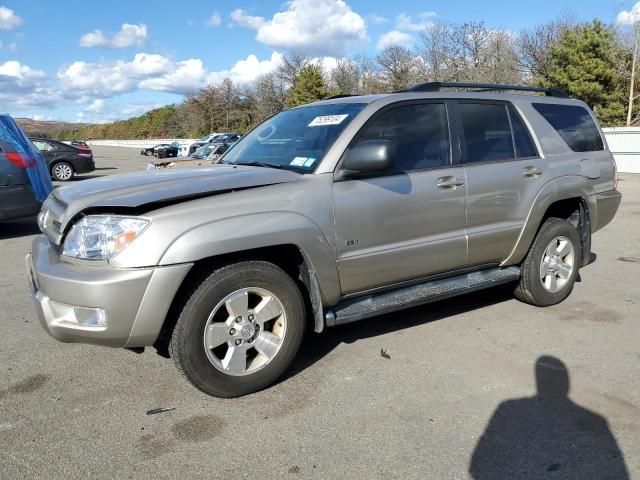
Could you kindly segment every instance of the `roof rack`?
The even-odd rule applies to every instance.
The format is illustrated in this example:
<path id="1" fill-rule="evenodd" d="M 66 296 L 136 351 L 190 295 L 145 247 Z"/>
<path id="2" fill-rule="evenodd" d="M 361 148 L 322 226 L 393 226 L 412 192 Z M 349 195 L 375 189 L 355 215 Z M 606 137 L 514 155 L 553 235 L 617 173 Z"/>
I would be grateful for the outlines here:
<path id="1" fill-rule="evenodd" d="M 496 84 L 475 83 L 455 82 L 426 82 L 393 93 L 420 92 L 435 92 L 447 88 L 476 89 L 482 91 L 521 91 L 543 93 L 547 96 L 561 98 L 569 98 L 567 92 L 558 88 L 550 88 L 518 85 Z"/>
<path id="2" fill-rule="evenodd" d="M 339 95 L 335 95 L 325 98 L 325 100 L 337 99 L 355 96 L 360 96 L 360 94 L 337 94 Z"/>

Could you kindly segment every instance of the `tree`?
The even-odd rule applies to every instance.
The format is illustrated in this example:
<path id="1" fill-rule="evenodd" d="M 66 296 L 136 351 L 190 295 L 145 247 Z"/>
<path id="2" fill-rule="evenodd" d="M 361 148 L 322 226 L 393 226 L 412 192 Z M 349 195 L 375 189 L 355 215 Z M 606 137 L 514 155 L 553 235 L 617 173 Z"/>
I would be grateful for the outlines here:
<path id="1" fill-rule="evenodd" d="M 520 63 L 529 78 L 538 80 L 546 78 L 549 74 L 550 62 L 550 51 L 560 40 L 567 31 L 578 28 L 578 24 L 572 13 L 567 13 L 562 16 L 548 23 L 535 26 L 533 29 L 522 31 L 519 36 L 517 45 Z"/>
<path id="2" fill-rule="evenodd" d="M 383 49 L 381 53 L 377 56 L 377 61 L 380 67 L 383 84 L 386 91 L 396 91 L 404 89 L 416 83 L 418 70 L 417 69 L 418 65 L 415 57 L 409 48 L 399 45 L 389 45 Z"/>
<path id="3" fill-rule="evenodd" d="M 292 107 L 324 99 L 328 96 L 328 91 L 324 79 L 322 70 L 320 66 L 312 64 L 307 64 L 301 68 L 288 94 L 286 103 L 288 107 Z"/>
<path id="4" fill-rule="evenodd" d="M 586 102 L 605 125 L 618 124 L 624 117 L 625 88 L 617 75 L 613 59 L 617 48 L 613 29 L 604 25 L 599 21 L 595 20 L 576 29 L 568 30 L 564 33 L 557 44 L 550 49 L 548 75 L 540 83 L 546 86 L 563 88 L 571 95 Z"/>
<path id="5" fill-rule="evenodd" d="M 424 30 L 420 32 L 417 52 L 421 60 L 420 68 L 421 72 L 421 76 L 424 81 L 445 81 L 450 80 L 450 62 L 453 55 L 453 49 L 450 26 L 442 23 L 435 23 Z"/>

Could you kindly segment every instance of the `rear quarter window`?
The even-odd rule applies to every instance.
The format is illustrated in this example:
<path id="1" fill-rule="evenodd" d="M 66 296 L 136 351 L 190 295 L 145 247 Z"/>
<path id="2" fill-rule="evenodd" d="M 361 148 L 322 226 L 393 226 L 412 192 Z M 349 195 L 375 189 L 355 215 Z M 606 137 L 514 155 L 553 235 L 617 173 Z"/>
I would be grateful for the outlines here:
<path id="1" fill-rule="evenodd" d="M 565 105 L 541 103 L 533 103 L 532 105 L 558 133 L 572 151 L 578 152 L 599 151 L 604 149 L 603 142 L 599 131 L 593 119 L 588 111 L 583 107 L 572 105 Z"/>

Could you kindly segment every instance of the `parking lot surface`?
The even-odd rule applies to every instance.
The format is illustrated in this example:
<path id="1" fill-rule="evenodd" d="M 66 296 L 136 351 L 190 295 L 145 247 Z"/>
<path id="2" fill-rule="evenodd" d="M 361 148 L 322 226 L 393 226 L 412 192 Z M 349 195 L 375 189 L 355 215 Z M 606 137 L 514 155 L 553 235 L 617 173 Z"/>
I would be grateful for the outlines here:
<path id="1" fill-rule="evenodd" d="M 240 399 L 224 400 L 205 396 L 181 378 L 170 359 L 159 357 L 152 348 L 140 355 L 125 350 L 59 343 L 43 332 L 29 298 L 23 260 L 37 231 L 33 218 L 0 225 L 0 479 L 117 478 L 265 478 L 500 479 L 504 478 L 597 479 L 640 478 L 640 176 L 621 175 L 622 204 L 615 221 L 592 238 L 596 262 L 581 270 L 581 278 L 567 302 L 543 310 L 514 300 L 508 288 L 494 289 L 309 335 L 293 369 L 274 387 Z M 145 169 L 146 160 L 134 149 L 95 147 L 97 171 L 92 176 Z M 147 410 L 162 407 L 174 410 L 147 416 Z"/>

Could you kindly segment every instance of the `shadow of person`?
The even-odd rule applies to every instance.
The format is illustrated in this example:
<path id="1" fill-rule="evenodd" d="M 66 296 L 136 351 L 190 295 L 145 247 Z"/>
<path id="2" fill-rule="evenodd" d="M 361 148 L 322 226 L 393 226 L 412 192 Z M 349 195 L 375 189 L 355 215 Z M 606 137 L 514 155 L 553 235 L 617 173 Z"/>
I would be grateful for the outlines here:
<path id="1" fill-rule="evenodd" d="M 468 471 L 475 480 L 530 479 L 573 479 L 578 480 L 599 479 L 623 480 L 630 478 L 622 454 L 604 417 L 579 406 L 569 398 L 569 374 L 567 368 L 558 358 L 542 355 L 536 362 L 535 372 L 537 385 L 537 394 L 529 398 L 507 400 L 499 405 L 475 448 Z"/>

